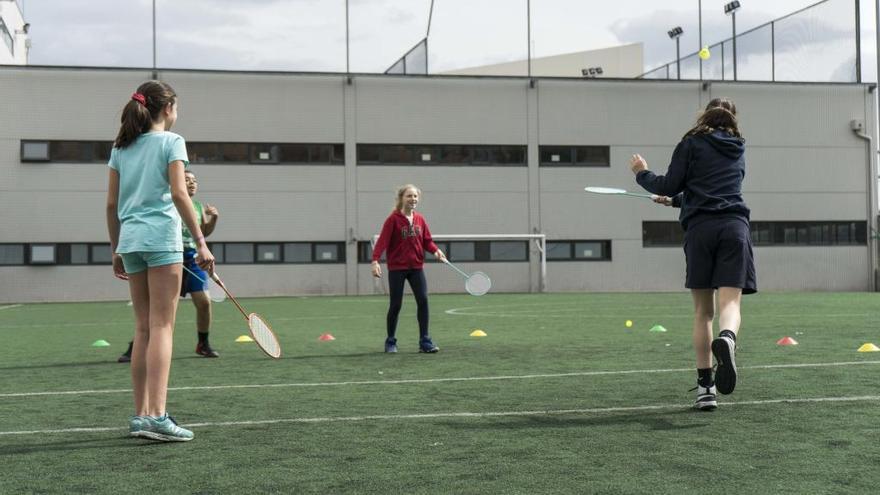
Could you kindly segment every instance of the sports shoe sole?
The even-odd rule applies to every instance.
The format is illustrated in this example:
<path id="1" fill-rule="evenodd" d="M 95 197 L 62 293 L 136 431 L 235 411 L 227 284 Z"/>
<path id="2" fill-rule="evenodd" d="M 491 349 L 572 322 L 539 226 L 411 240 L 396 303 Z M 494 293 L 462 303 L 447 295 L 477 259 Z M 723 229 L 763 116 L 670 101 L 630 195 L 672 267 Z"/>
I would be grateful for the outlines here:
<path id="1" fill-rule="evenodd" d="M 735 388 L 737 380 L 737 372 L 735 362 L 735 344 L 731 339 L 724 337 L 718 337 L 711 342 L 711 349 L 717 363 L 717 368 L 715 372 L 715 384 L 718 392 L 725 395 L 732 393 Z"/>
<path id="2" fill-rule="evenodd" d="M 426 349 L 420 348 L 419 351 L 421 353 L 436 353 L 440 351 L 439 347 L 435 347 L 430 349 Z"/>
<path id="3" fill-rule="evenodd" d="M 698 398 L 693 407 L 698 410 L 705 411 L 711 411 L 717 409 L 717 402 L 714 397 L 706 398 L 707 399 Z"/>
<path id="4" fill-rule="evenodd" d="M 182 437 L 170 435 L 166 435 L 161 433 L 141 430 L 139 437 L 146 438 L 159 441 L 170 442 L 184 442 L 189 441 L 193 439 L 193 437 Z"/>

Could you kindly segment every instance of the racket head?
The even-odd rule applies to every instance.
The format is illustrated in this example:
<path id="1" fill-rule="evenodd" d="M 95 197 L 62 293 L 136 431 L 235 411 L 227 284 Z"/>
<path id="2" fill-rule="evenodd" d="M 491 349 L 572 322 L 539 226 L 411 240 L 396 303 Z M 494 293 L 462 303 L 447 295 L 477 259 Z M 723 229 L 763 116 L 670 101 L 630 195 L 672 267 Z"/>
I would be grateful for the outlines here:
<path id="1" fill-rule="evenodd" d="M 587 192 L 601 194 L 626 194 L 628 190 L 618 188 L 602 187 L 598 187 L 591 186 L 583 188 Z"/>
<path id="2" fill-rule="evenodd" d="M 465 284 L 465 287 L 468 293 L 475 296 L 481 296 L 487 293 L 491 288 L 492 283 L 490 277 L 486 274 L 477 270 L 469 276 Z"/>
<path id="3" fill-rule="evenodd" d="M 276 359 L 280 358 L 282 353 L 280 343 L 269 325 L 261 316 L 255 313 L 248 314 L 248 324 L 251 336 L 261 350 L 270 357 Z"/>
<path id="4" fill-rule="evenodd" d="M 209 278 L 206 282 L 207 291 L 210 299 L 215 303 L 221 303 L 227 299 L 226 293 L 213 279 Z"/>

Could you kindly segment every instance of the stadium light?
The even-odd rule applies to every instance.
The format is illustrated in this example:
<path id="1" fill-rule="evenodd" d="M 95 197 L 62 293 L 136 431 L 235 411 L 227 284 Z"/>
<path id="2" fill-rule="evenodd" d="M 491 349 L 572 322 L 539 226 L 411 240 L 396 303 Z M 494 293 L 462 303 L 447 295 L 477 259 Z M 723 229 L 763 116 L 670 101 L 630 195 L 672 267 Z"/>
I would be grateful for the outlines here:
<path id="1" fill-rule="evenodd" d="M 683 34 L 683 30 L 679 25 L 669 30 L 667 34 L 670 38 L 675 40 L 676 44 L 676 57 L 677 79 L 680 80 L 680 38 Z"/>
<path id="2" fill-rule="evenodd" d="M 737 81 L 737 62 L 736 39 L 736 30 L 735 23 L 736 11 L 740 9 L 741 5 L 738 0 L 734 0 L 724 5 L 724 13 L 731 16 L 732 20 L 732 33 L 733 55 L 733 62 L 734 80 Z"/>

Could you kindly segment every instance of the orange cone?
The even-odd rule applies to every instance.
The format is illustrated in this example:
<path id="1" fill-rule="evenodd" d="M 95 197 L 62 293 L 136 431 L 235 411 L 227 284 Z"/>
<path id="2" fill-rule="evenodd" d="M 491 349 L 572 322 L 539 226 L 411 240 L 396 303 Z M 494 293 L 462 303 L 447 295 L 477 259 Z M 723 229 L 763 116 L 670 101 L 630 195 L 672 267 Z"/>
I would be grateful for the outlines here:
<path id="1" fill-rule="evenodd" d="M 788 346 L 794 345 L 798 345 L 798 342 L 794 339 L 790 337 L 786 336 L 777 341 L 777 345 Z"/>
<path id="2" fill-rule="evenodd" d="M 319 336 L 318 340 L 321 341 L 331 341 L 336 340 L 335 337 L 328 333 L 326 333 Z"/>

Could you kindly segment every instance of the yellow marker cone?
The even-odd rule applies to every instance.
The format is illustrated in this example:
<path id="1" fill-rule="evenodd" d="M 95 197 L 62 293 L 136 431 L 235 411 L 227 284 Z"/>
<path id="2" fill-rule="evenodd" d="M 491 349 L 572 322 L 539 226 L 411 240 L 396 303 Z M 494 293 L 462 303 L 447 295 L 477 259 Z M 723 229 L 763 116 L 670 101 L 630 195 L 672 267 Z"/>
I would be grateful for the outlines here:
<path id="1" fill-rule="evenodd" d="M 235 342 L 240 343 L 254 342 L 253 341 L 253 340 L 250 336 L 246 335 L 242 335 L 237 338 L 236 338 Z"/>
<path id="2" fill-rule="evenodd" d="M 92 344 L 92 347 L 106 347 L 111 345 L 105 340 L 101 339 L 96 341 Z"/>
<path id="3" fill-rule="evenodd" d="M 865 343 L 859 348 L 857 352 L 876 352 L 880 351 L 880 347 L 878 347 L 872 343 Z"/>
<path id="4" fill-rule="evenodd" d="M 653 332 L 667 332 L 667 329 L 661 325 L 655 325 L 648 331 Z"/>
<path id="5" fill-rule="evenodd" d="M 470 333 L 471 338 L 472 337 L 484 337 L 488 335 L 482 330 L 478 329 L 477 329 Z"/>

